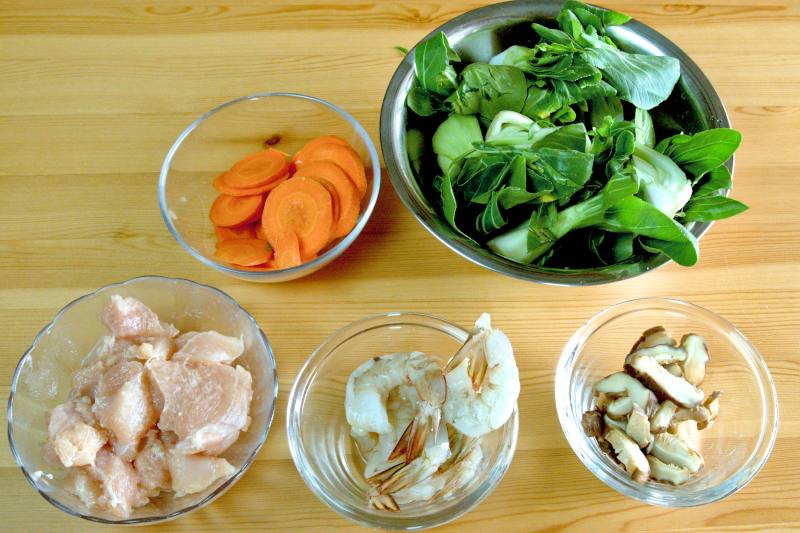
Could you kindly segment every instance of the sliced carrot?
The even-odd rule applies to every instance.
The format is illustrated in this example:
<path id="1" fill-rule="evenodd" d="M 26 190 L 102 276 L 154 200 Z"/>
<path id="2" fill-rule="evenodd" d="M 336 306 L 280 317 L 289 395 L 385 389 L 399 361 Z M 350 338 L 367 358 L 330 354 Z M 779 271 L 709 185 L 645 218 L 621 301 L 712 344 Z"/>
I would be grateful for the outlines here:
<path id="1" fill-rule="evenodd" d="M 272 254 L 272 250 L 270 246 L 266 241 L 258 239 L 234 239 L 222 241 L 217 243 L 215 257 L 232 264 L 244 266 L 252 266 L 267 263 L 271 258 Z"/>
<path id="2" fill-rule="evenodd" d="M 238 197 L 223 194 L 218 197 L 212 205 L 210 212 L 210 218 L 215 225 L 225 227 L 238 226 L 256 221 L 261 216 L 261 212 L 264 204 L 264 195 L 258 195 Z"/>
<path id="3" fill-rule="evenodd" d="M 319 182 L 328 192 L 331 196 L 332 208 L 332 226 L 331 230 L 333 231 L 339 218 L 340 213 L 338 193 L 334 185 L 328 180 L 314 176 L 308 175 L 304 175 L 302 176 Z M 334 239 L 333 235 L 331 235 L 331 239 Z"/>
<path id="4" fill-rule="evenodd" d="M 338 200 L 338 213 L 334 220 L 334 227 L 332 231 L 333 238 L 338 238 L 347 235 L 355 225 L 360 213 L 360 196 L 354 184 L 340 167 L 331 161 L 325 160 L 306 162 L 296 176 L 306 176 L 325 181 L 333 186 Z"/>
<path id="5" fill-rule="evenodd" d="M 264 185 L 250 188 L 237 188 L 229 186 L 224 180 L 225 173 L 213 181 L 213 185 L 220 193 L 232 196 L 249 196 L 266 193 L 276 187 L 279 183 L 290 176 L 287 172 L 283 177 L 274 180 Z"/>
<path id="6" fill-rule="evenodd" d="M 267 240 L 266 234 L 263 229 L 263 226 L 261 222 L 262 221 L 258 221 L 255 226 L 255 232 L 256 238 L 264 240 Z"/>
<path id="7" fill-rule="evenodd" d="M 305 256 L 316 254 L 330 242 L 333 223 L 333 199 L 327 189 L 317 181 L 299 175 L 283 182 L 268 195 L 262 217 L 262 225 L 269 242 L 277 249 L 281 249 L 278 240 L 288 233 L 294 233 L 297 237 L 301 254 Z"/>
<path id="8" fill-rule="evenodd" d="M 215 232 L 219 241 L 234 239 L 253 239 L 258 238 L 255 225 L 253 223 L 238 227 L 223 227 L 215 226 Z"/>
<path id="9" fill-rule="evenodd" d="M 249 155 L 239 161 L 227 172 L 220 177 L 221 183 L 228 187 L 238 189 L 250 189 L 263 186 L 271 182 L 285 177 L 288 173 L 288 162 L 284 153 L 270 148 Z"/>
<path id="10" fill-rule="evenodd" d="M 358 190 L 360 197 L 365 196 L 367 185 L 365 168 L 363 162 L 358 154 L 349 146 L 345 146 L 337 144 L 325 143 L 306 149 L 301 150 L 302 154 L 297 154 L 300 156 L 293 162 L 299 171 L 303 165 L 313 161 L 324 160 L 329 160 L 335 163 L 345 171 Z"/>
<path id="11" fill-rule="evenodd" d="M 297 235 L 292 231 L 284 231 L 278 235 L 276 240 L 274 265 L 280 269 L 295 267 L 303 263 L 300 251 L 300 242 Z"/>
<path id="12" fill-rule="evenodd" d="M 328 143 L 332 144 L 336 144 L 350 147 L 349 143 L 340 137 L 333 135 L 324 135 L 308 141 L 292 158 L 291 161 L 294 162 L 298 159 L 302 159 L 303 155 L 317 146 Z"/>

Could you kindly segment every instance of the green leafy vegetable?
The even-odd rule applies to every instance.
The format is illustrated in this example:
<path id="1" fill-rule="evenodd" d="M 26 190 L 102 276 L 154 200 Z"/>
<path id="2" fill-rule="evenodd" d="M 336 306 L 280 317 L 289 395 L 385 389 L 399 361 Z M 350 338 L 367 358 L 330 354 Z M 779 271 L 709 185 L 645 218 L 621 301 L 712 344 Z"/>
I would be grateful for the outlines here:
<path id="1" fill-rule="evenodd" d="M 453 114 L 440 124 L 433 136 L 432 141 L 433 150 L 437 155 L 437 161 L 443 173 L 447 173 L 453 161 L 470 152 L 473 148 L 474 144 L 483 141 L 483 136 L 478 121 L 474 116 Z"/>
<path id="2" fill-rule="evenodd" d="M 492 65 L 480 63 L 474 63 L 467 66 L 461 74 L 457 89 L 446 100 L 457 114 L 478 114 L 489 123 L 497 113 L 504 110 L 519 111 L 523 108 L 527 94 L 527 82 L 524 74 L 521 70 L 514 67 Z"/>
<path id="3" fill-rule="evenodd" d="M 725 163 L 733 154 L 741 143 L 741 135 L 738 131 L 727 128 L 717 128 L 697 133 L 691 136 L 682 135 L 674 136 L 661 143 L 663 147 L 661 151 L 671 158 L 679 165 L 692 175 L 699 177 Z"/>

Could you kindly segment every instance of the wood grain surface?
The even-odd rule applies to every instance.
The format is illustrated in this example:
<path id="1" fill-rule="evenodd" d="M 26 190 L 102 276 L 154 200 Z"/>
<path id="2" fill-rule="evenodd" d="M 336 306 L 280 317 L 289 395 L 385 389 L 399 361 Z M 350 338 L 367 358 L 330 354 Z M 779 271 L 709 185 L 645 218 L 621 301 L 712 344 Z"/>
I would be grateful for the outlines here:
<path id="1" fill-rule="evenodd" d="M 151 1 L 0 0 L 0 327 L 0 396 L 7 396 L 13 367 L 34 336 L 66 302 L 102 285 L 145 274 L 185 277 L 222 288 L 253 313 L 269 336 L 277 355 L 281 391 L 277 415 L 267 442 L 250 471 L 221 499 L 199 512 L 153 529 L 164 531 L 341 531 L 358 529 L 319 502 L 303 484 L 288 453 L 284 412 L 293 378 L 311 350 L 332 330 L 367 314 L 392 310 L 422 310 L 468 325 L 480 311 L 489 311 L 514 341 L 522 378 L 520 443 L 510 471 L 497 490 L 475 510 L 442 531 L 621 530 L 781 530 L 800 526 L 800 364 L 798 358 L 800 319 L 800 37 L 800 3 L 793 0 L 690 0 L 674 3 L 607 0 L 602 3 L 652 25 L 689 53 L 713 82 L 745 140 L 737 155 L 734 194 L 752 208 L 734 219 L 716 224 L 702 240 L 702 259 L 692 270 L 673 265 L 630 281 L 590 288 L 557 288 L 514 280 L 479 268 L 445 249 L 410 216 L 386 181 L 375 213 L 359 240 L 334 264 L 302 281 L 273 285 L 246 284 L 203 267 L 179 248 L 164 227 L 156 202 L 157 172 L 168 147 L 187 124 L 211 107 L 239 95 L 268 90 L 296 91 L 326 98 L 353 113 L 377 142 L 380 107 L 386 85 L 401 57 L 392 47 L 413 45 L 430 30 L 482 2 L 333 0 L 223 0 L 219 2 Z M 554 366 L 564 344 L 579 324 L 611 303 L 642 296 L 674 296 L 705 306 L 737 324 L 765 356 L 778 386 L 782 429 L 768 465 L 747 488 L 719 503 L 692 510 L 669 510 L 640 504 L 616 494 L 586 470 L 569 448 L 556 418 L 553 390 Z M 4 438 L 0 445 L 0 529 L 4 531 L 96 531 L 102 527 L 66 516 L 37 495 L 18 472 Z"/>

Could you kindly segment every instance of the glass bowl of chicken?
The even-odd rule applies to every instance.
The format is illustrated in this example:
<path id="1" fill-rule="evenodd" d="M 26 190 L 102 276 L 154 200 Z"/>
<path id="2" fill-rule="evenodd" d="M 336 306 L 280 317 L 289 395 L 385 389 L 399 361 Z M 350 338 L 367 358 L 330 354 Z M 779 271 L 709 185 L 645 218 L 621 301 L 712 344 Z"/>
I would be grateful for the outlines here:
<path id="1" fill-rule="evenodd" d="M 342 516 L 367 527 L 397 530 L 417 530 L 433 527 L 452 521 L 476 506 L 496 488 L 510 465 L 517 444 L 519 376 L 511 344 L 503 332 L 492 327 L 488 314 L 482 316 L 470 332 L 440 318 L 416 313 L 390 313 L 361 319 L 336 331 L 314 351 L 297 377 L 288 402 L 287 429 L 291 454 L 304 481 L 318 498 Z"/>
<path id="2" fill-rule="evenodd" d="M 717 314 L 683 301 L 660 298 L 648 298 L 619 303 L 598 313 L 578 330 L 564 348 L 556 370 L 555 389 L 558 416 L 568 442 L 581 461 L 598 478 L 619 493 L 643 502 L 668 507 L 693 507 L 718 501 L 745 487 L 764 466 L 775 442 L 778 426 L 778 403 L 773 381 L 764 359 L 737 328 Z"/>
<path id="3" fill-rule="evenodd" d="M 274 357 L 269 342 L 251 315 L 222 291 L 187 280 L 150 276 L 105 286 L 66 305 L 37 336 L 15 369 L 7 411 L 10 448 L 27 481 L 50 503 L 73 516 L 108 524 L 139 524 L 168 520 L 207 505 L 231 487 L 249 467 L 265 440 L 273 418 L 277 387 Z"/>

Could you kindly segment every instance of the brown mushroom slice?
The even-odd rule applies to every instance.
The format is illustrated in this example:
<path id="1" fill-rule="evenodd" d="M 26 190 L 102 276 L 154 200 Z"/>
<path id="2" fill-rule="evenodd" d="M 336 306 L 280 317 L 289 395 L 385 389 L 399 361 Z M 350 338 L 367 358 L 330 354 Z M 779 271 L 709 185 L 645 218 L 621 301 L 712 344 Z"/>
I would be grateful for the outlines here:
<path id="1" fill-rule="evenodd" d="M 689 469 L 671 464 L 665 463 L 652 455 L 648 455 L 647 458 L 650 468 L 650 476 L 657 481 L 669 483 L 675 485 L 681 485 L 691 478 L 692 473 Z"/>
<path id="2" fill-rule="evenodd" d="M 602 437 L 604 430 L 603 414 L 596 410 L 583 412 L 581 423 L 585 434 L 590 437 Z"/>
<path id="3" fill-rule="evenodd" d="M 662 326 L 656 326 L 645 331 L 640 337 L 630 351 L 633 352 L 643 348 L 649 348 L 655 346 L 662 345 L 675 346 L 677 343 L 667 330 Z"/>
<path id="4" fill-rule="evenodd" d="M 632 354 L 654 358 L 659 364 L 664 365 L 685 361 L 687 357 L 686 351 L 681 347 L 676 347 L 665 345 L 659 345 L 648 348 L 641 348 Z"/>
<path id="5" fill-rule="evenodd" d="M 604 393 L 598 393 L 596 396 L 595 405 L 595 409 L 601 412 L 605 412 L 609 404 L 614 401 L 615 398 L 611 395 Z"/>
<path id="6" fill-rule="evenodd" d="M 691 408 L 701 403 L 704 397 L 703 392 L 684 379 L 671 374 L 653 358 L 632 354 L 626 360 L 625 369 L 628 373 L 635 376 L 654 392 L 661 400 L 668 399 L 681 406 Z"/>
<path id="7" fill-rule="evenodd" d="M 675 435 L 668 433 L 660 433 L 655 435 L 655 442 L 651 454 L 662 461 L 666 463 L 686 468 L 692 473 L 696 473 L 703 467 L 704 463 L 702 456 L 687 443 L 683 440 Z"/>
<path id="8" fill-rule="evenodd" d="M 649 463 L 637 444 L 624 433 L 615 428 L 611 428 L 606 431 L 604 438 L 610 443 L 613 448 L 615 456 L 631 476 L 633 480 L 639 483 L 644 483 L 649 479 L 650 473 Z"/>
<path id="9" fill-rule="evenodd" d="M 672 363 L 664 366 L 667 371 L 673 375 L 677 377 L 683 377 L 683 371 L 679 363 Z"/>
<path id="10" fill-rule="evenodd" d="M 603 393 L 615 396 L 627 396 L 646 411 L 649 411 L 656 402 L 655 397 L 651 391 L 635 378 L 623 372 L 618 372 L 608 376 L 595 384 L 594 389 L 595 393 Z"/>
<path id="11" fill-rule="evenodd" d="M 689 334 L 682 338 L 681 345 L 687 354 L 686 358 L 682 363 L 684 378 L 691 384 L 698 386 L 704 381 L 706 365 L 709 359 L 708 351 L 703 338 L 695 334 Z"/>
<path id="12" fill-rule="evenodd" d="M 699 424 L 705 424 L 711 420 L 712 416 L 710 411 L 703 405 L 698 405 L 690 409 L 684 408 L 682 407 L 676 410 L 673 419 L 673 423 L 677 424 L 678 423 L 689 420 L 693 420 Z"/>
<path id="13" fill-rule="evenodd" d="M 603 416 L 604 425 L 606 428 L 613 427 L 618 429 L 621 431 L 625 432 L 627 427 L 627 420 L 625 419 L 621 420 L 617 420 L 612 418 L 607 415 Z"/>
<path id="14" fill-rule="evenodd" d="M 711 426 L 719 414 L 720 400 L 719 402 L 720 391 L 715 391 L 708 396 L 704 402 L 703 407 L 709 412 L 709 418 L 704 421 L 698 421 L 698 429 L 702 430 Z"/>
<path id="15" fill-rule="evenodd" d="M 685 421 L 671 424 L 668 431 L 685 442 L 694 450 L 699 450 L 700 442 L 700 435 L 697 422 L 693 420 L 687 420 Z"/>
<path id="16" fill-rule="evenodd" d="M 650 420 L 650 430 L 653 434 L 667 431 L 673 419 L 675 413 L 677 409 L 677 405 L 668 399 L 660 404 L 656 412 Z"/>
<path id="17" fill-rule="evenodd" d="M 640 448 L 646 448 L 651 441 L 650 428 L 650 423 L 648 418 L 644 411 L 638 405 L 634 405 L 632 410 L 628 417 L 628 420 L 625 431 L 628 436 L 637 443 Z"/>
<path id="18" fill-rule="evenodd" d="M 606 414 L 611 417 L 617 419 L 622 419 L 626 418 L 636 405 L 630 397 L 626 396 L 623 396 L 616 399 L 609 404 L 606 409 Z"/>

